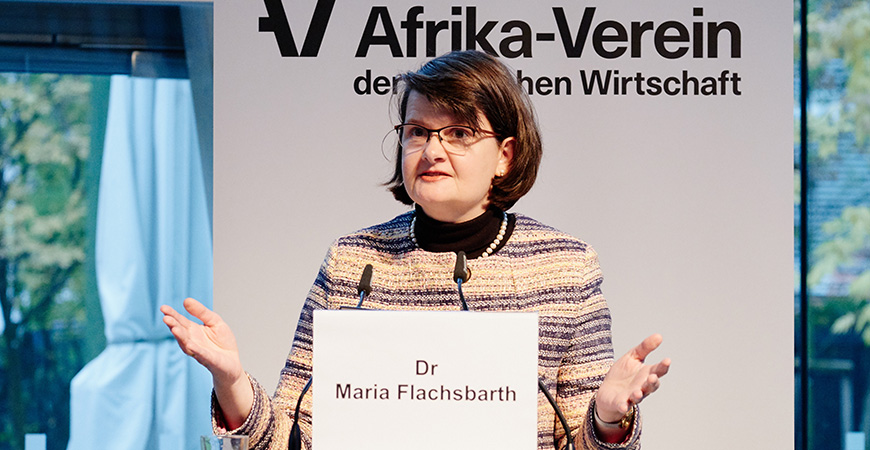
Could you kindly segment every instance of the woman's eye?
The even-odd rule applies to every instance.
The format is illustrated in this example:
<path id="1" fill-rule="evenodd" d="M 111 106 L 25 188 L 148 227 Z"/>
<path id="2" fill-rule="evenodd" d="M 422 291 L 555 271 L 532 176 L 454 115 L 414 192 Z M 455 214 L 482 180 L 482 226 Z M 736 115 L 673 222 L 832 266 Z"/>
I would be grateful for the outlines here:
<path id="1" fill-rule="evenodd" d="M 450 128 L 446 130 L 449 138 L 453 139 L 462 140 L 471 137 L 471 132 L 465 128 Z"/>
<path id="2" fill-rule="evenodd" d="M 411 126 L 406 134 L 411 137 L 425 137 L 427 134 L 426 130 L 420 127 Z"/>

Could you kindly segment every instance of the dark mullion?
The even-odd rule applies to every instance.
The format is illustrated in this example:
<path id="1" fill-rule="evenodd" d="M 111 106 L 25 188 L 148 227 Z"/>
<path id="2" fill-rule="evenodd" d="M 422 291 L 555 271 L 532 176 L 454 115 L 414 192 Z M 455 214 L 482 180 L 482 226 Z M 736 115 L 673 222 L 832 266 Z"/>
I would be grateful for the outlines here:
<path id="1" fill-rule="evenodd" d="M 809 334 L 807 277 L 809 268 L 808 227 L 808 190 L 809 186 L 808 165 L 808 131 L 807 116 L 809 87 L 807 54 L 808 44 L 808 30 L 807 26 L 808 8 L 808 0 L 800 0 L 800 21 L 801 25 L 800 40 L 800 184 L 800 225 L 799 229 L 800 251 L 800 341 L 800 382 L 800 440 L 796 444 L 798 450 L 809 450 L 809 370 L 808 345 Z"/>

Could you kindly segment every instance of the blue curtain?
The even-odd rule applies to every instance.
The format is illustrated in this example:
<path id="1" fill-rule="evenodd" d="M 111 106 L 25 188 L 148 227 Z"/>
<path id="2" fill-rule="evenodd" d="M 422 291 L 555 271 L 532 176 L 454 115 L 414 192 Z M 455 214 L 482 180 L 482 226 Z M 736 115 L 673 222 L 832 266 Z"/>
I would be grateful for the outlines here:
<path id="1" fill-rule="evenodd" d="M 158 307 L 166 303 L 182 311 L 182 300 L 190 295 L 210 306 L 212 295 L 212 253 L 210 225 L 189 80 L 148 79 L 114 76 L 112 80 L 97 215 L 96 264 L 100 298 L 108 347 L 73 379 L 71 389 L 71 434 L 68 449 L 162 450 L 197 449 L 199 435 L 211 433 L 209 410 L 210 374 L 180 351 L 163 322 Z"/>

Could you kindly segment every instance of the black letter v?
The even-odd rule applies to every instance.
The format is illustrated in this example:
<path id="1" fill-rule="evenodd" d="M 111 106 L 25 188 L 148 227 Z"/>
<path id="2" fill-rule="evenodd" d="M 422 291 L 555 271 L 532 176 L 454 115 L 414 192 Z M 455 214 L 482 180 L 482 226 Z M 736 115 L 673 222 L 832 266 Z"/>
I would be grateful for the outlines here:
<path id="1" fill-rule="evenodd" d="M 583 14 L 576 38 L 572 42 L 571 35 L 563 7 L 552 7 L 553 11 L 565 52 L 567 57 L 572 58 L 579 58 L 582 54 L 596 8 L 594 7 L 586 7 Z"/>
<path id="2" fill-rule="evenodd" d="M 279 48 L 282 57 L 295 57 L 300 56 L 293 38 L 287 17 L 281 0 L 264 0 L 268 15 L 268 17 L 259 17 L 259 32 L 274 32 Z M 336 0 L 317 0 L 311 22 L 301 50 L 301 57 L 314 57 L 318 54 L 334 4 Z"/>

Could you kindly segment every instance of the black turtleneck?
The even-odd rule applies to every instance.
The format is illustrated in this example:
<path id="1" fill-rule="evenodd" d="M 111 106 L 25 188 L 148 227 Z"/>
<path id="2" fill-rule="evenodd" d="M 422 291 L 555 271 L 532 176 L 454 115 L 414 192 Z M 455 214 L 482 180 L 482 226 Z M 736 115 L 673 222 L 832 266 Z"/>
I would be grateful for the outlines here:
<path id="1" fill-rule="evenodd" d="M 441 222 L 427 216 L 420 206 L 416 204 L 415 209 L 416 218 L 415 235 L 418 245 L 424 250 L 434 252 L 453 252 L 464 251 L 469 259 L 480 257 L 498 235 L 503 217 L 502 211 L 496 207 L 491 207 L 478 217 L 465 222 L 457 223 Z M 508 225 L 504 237 L 494 251 L 495 253 L 506 244 L 514 228 L 516 220 L 514 214 L 508 214 Z"/>

